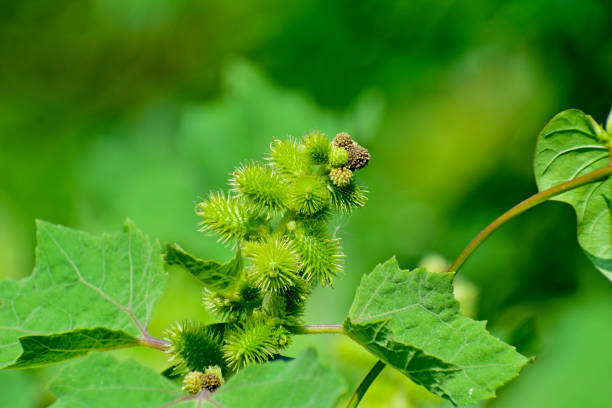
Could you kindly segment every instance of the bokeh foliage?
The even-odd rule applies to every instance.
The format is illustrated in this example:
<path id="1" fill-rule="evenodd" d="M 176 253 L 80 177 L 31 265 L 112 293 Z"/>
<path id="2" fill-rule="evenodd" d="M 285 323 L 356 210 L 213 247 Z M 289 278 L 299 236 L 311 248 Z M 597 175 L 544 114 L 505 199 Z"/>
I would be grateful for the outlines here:
<path id="1" fill-rule="evenodd" d="M 235 162 L 261 156 L 272 136 L 299 135 L 316 127 L 332 135 L 345 129 L 371 150 L 373 161 L 360 177 L 371 191 L 368 206 L 347 221 L 338 219 L 347 257 L 345 276 L 337 282 L 334 294 L 327 289 L 316 292 L 307 312 L 308 323 L 338 323 L 345 315 L 361 275 L 394 254 L 403 268 L 414 268 L 427 253 L 436 253 L 451 261 L 471 237 L 499 213 L 536 191 L 531 165 L 537 133 L 557 111 L 575 106 L 604 122 L 612 97 L 612 4 L 605 1 L 514 0 L 501 4 L 479 0 L 455 2 L 289 1 L 230 2 L 185 0 L 175 1 L 64 0 L 57 2 L 1 2 L 0 10 L 0 278 L 29 275 L 33 265 L 35 217 L 94 232 L 115 231 L 129 216 L 148 234 L 163 241 L 182 243 L 189 251 L 204 258 L 229 259 L 232 254 L 198 232 L 193 207 L 199 196 L 224 185 Z M 476 318 L 489 320 L 492 332 L 516 345 L 524 355 L 537 354 L 539 359 L 489 406 L 585 406 L 605 400 L 606 388 L 586 385 L 600 384 L 611 361 L 604 344 L 612 290 L 604 277 L 597 274 L 576 244 L 574 213 L 561 204 L 547 203 L 505 226 L 468 262 L 460 274 L 477 288 Z M 200 306 L 198 284 L 173 270 L 168 291 L 155 314 L 151 329 L 158 334 L 174 319 L 207 318 Z M 381 383 L 366 397 L 365 406 L 423 406 L 437 403 L 414 387 L 386 372 Z M 344 369 L 353 385 L 369 365 L 346 351 L 342 341 L 324 337 L 319 351 Z M 28 385 L 48 372 L 14 373 L 9 381 Z M 164 363 L 144 353 L 138 356 L 160 370 Z M 294 356 L 305 342 L 296 342 Z"/>

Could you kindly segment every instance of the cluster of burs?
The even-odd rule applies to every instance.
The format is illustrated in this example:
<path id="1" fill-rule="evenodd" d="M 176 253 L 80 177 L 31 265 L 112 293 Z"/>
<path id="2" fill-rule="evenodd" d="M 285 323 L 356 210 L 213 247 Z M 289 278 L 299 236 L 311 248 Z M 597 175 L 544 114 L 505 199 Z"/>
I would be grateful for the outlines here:
<path id="1" fill-rule="evenodd" d="M 364 206 L 366 202 L 365 189 L 355 180 L 354 172 L 369 164 L 370 153 L 344 132 L 337 134 L 332 141 L 323 133 L 315 130 L 299 139 L 273 140 L 265 162 L 250 162 L 240 165 L 231 175 L 229 192 L 214 192 L 196 206 L 196 212 L 202 219 L 202 230 L 211 233 L 236 250 L 238 270 L 230 293 L 204 289 L 204 306 L 223 323 L 205 325 L 195 322 L 183 322 L 167 332 L 175 373 L 185 374 L 184 389 L 191 393 L 214 390 L 223 383 L 223 378 L 250 364 L 272 360 L 289 345 L 292 335 L 300 332 L 305 303 L 314 285 L 331 286 L 335 276 L 342 271 L 343 252 L 338 238 L 331 233 L 330 220 L 334 214 L 350 214 L 353 209 Z"/>

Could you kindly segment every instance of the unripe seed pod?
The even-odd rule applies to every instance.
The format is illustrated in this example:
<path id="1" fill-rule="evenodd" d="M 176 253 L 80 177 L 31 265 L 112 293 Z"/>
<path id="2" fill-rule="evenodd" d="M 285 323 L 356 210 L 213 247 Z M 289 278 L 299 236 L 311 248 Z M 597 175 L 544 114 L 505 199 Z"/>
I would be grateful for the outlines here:
<path id="1" fill-rule="evenodd" d="M 292 138 L 289 138 L 284 140 L 274 140 L 270 147 L 270 151 L 267 158 L 270 162 L 284 177 L 291 178 L 297 175 L 308 171 L 308 161 L 305 155 L 303 144 L 302 145 Z"/>
<path id="2" fill-rule="evenodd" d="M 245 252 L 250 260 L 251 264 L 248 273 L 252 283 L 264 292 L 270 291 L 275 292 L 281 291 L 288 287 L 293 285 L 298 278 L 297 274 L 299 267 L 299 257 L 290 241 L 286 238 L 270 237 L 261 241 L 251 243 Z"/>
<path id="3" fill-rule="evenodd" d="M 226 360 L 229 366 L 234 370 L 240 369 L 251 363 L 259 363 L 269 360 L 273 355 L 274 351 L 277 347 L 274 334 L 275 328 L 256 318 L 243 323 L 234 325 L 225 336 L 225 344 L 223 348 Z"/>
<path id="4" fill-rule="evenodd" d="M 191 371 L 184 377 L 183 381 L 183 385 L 182 389 L 187 392 L 191 394 L 197 394 L 201 391 L 202 387 L 203 380 L 206 375 L 199 371 Z"/>
<path id="5" fill-rule="evenodd" d="M 243 306 L 239 301 L 230 299 L 224 295 L 215 292 L 209 289 L 204 288 L 202 297 L 203 305 L 211 312 L 225 319 L 239 316 L 244 313 Z"/>
<path id="6" fill-rule="evenodd" d="M 331 143 L 335 146 L 342 147 L 346 149 L 347 149 L 354 143 L 351 137 L 348 133 L 344 132 L 341 132 L 336 135 Z"/>
<path id="7" fill-rule="evenodd" d="M 334 168 L 330 170 L 329 177 L 333 184 L 339 187 L 343 187 L 349 185 L 353 177 L 353 172 L 347 167 L 343 167 L 341 168 Z"/>
<path id="8" fill-rule="evenodd" d="M 365 188 L 358 183 L 354 182 L 350 182 L 349 184 L 343 187 L 337 186 L 334 185 L 330 191 L 330 195 L 332 204 L 332 208 L 341 213 L 350 214 L 353 209 L 365 206 L 367 199 L 366 195 L 367 191 Z"/>
<path id="9" fill-rule="evenodd" d="M 212 325 L 204 325 L 198 322 L 190 321 L 186 321 L 178 324 L 166 331 L 167 339 L 170 343 L 167 352 L 172 356 L 171 361 L 175 366 L 175 372 L 182 372 L 202 370 L 205 367 L 211 365 L 217 365 L 221 367 L 225 367 L 222 351 L 221 352 L 222 337 L 219 329 Z"/>
<path id="10" fill-rule="evenodd" d="M 290 207 L 302 215 L 310 216 L 322 210 L 329 203 L 329 195 L 324 178 L 313 175 L 305 175 L 297 178 L 292 186 L 290 190 Z"/>
<path id="11" fill-rule="evenodd" d="M 319 131 L 313 131 L 303 137 L 302 142 L 305 148 L 305 151 L 307 155 L 314 164 L 323 164 L 327 162 L 330 148 L 330 143 L 328 137 L 323 133 Z"/>
<path id="12" fill-rule="evenodd" d="M 332 146 L 329 157 L 329 163 L 332 167 L 336 168 L 338 167 L 342 167 L 347 164 L 349 157 L 348 152 L 345 148 L 337 146 Z"/>
<path id="13" fill-rule="evenodd" d="M 370 160 L 370 156 L 369 151 L 365 148 L 361 146 L 354 142 L 348 149 L 348 155 L 349 157 L 348 162 L 348 166 L 351 170 L 355 170 L 360 169 L 366 166 Z"/>
<path id="14" fill-rule="evenodd" d="M 279 172 L 269 166 L 259 163 L 252 162 L 244 164 L 235 169 L 230 183 L 233 187 L 233 191 L 239 195 L 247 199 L 249 203 L 260 211 L 279 211 L 284 209 L 286 196 L 285 184 Z"/>

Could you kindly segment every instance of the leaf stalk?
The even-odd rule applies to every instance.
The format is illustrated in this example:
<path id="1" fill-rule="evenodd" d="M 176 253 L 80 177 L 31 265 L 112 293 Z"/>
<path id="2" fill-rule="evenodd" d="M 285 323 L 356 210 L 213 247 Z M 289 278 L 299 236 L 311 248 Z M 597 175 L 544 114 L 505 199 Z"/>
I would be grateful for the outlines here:
<path id="1" fill-rule="evenodd" d="M 611 165 L 566 182 L 565 182 L 536 194 L 522 201 L 507 211 L 492 222 L 476 235 L 468 245 L 464 249 L 448 269 L 448 271 L 457 272 L 472 254 L 491 234 L 508 221 L 537 205 L 557 195 L 582 186 L 609 177 L 612 173 L 612 165 Z"/>
<path id="2" fill-rule="evenodd" d="M 305 325 L 297 328 L 296 334 L 343 334 L 343 329 L 341 324 L 330 324 L 328 325 Z"/>
<path id="3" fill-rule="evenodd" d="M 148 335 L 143 336 L 145 337 L 139 338 L 139 340 L 140 344 L 144 346 L 151 347 L 151 348 L 163 351 L 167 350 L 170 346 L 170 342 Z"/>
<path id="4" fill-rule="evenodd" d="M 372 383 L 382 371 L 386 365 L 383 361 L 379 360 L 370 370 L 366 376 L 359 385 L 356 390 L 353 394 L 347 405 L 347 408 L 353 408 L 357 407 L 361 400 Z"/>

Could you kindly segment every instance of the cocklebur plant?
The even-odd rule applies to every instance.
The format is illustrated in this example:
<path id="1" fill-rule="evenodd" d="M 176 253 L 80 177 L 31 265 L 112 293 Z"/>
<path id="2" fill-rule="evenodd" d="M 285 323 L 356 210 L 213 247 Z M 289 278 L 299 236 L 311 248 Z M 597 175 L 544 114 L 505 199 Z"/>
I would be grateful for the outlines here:
<path id="1" fill-rule="evenodd" d="M 264 160 L 241 163 L 231 175 L 228 191 L 211 192 L 195 206 L 203 229 L 235 252 L 226 263 L 200 259 L 175 244 L 158 245 L 128 220 L 122 232 L 97 236 L 44 222 L 37 221 L 36 268 L 31 276 L 19 281 L 8 280 L 0 283 L 0 366 L 9 369 L 37 367 L 83 357 L 63 365 L 48 387 L 60 406 L 107 407 L 166 407 L 332 407 L 345 391 L 344 380 L 329 367 L 319 362 L 313 348 L 292 359 L 284 356 L 295 335 L 327 333 L 344 334 L 379 359 L 348 400 L 348 407 L 355 407 L 380 372 L 389 365 L 429 391 L 459 406 L 494 397 L 497 389 L 515 377 L 530 360 L 486 331 L 485 324 L 462 315 L 453 294 L 454 275 L 484 240 L 507 221 L 549 198 L 571 204 L 577 211 L 578 241 L 592 262 L 608 279 L 612 280 L 612 235 L 610 205 L 612 167 L 610 157 L 612 115 L 604 127 L 579 110 L 568 110 L 554 117 L 539 134 L 534 163 L 536 181 L 540 192 L 516 205 L 478 233 L 446 271 L 402 270 L 393 257 L 363 276 L 348 315 L 342 324 L 307 325 L 302 316 L 313 287 L 331 286 L 342 272 L 344 255 L 333 225 L 334 213 L 347 214 L 366 204 L 366 190 L 357 180 L 358 173 L 370 160 L 369 152 L 344 131 L 331 140 L 318 130 L 297 139 L 274 140 Z M 167 329 L 162 339 L 151 335 L 148 330 L 151 314 L 167 282 L 167 271 L 182 267 L 202 285 L 202 304 L 216 320 L 211 325 L 198 321 L 179 321 Z M 167 353 L 169 367 L 161 374 L 132 360 L 120 361 L 107 354 L 91 352 L 138 346 L 148 347 Z"/>
<path id="2" fill-rule="evenodd" d="M 242 258 L 235 265 L 231 280 L 223 290 L 204 285 L 203 303 L 211 313 L 223 321 L 223 334 L 191 321 L 168 331 L 168 349 L 177 370 L 199 370 L 214 363 L 227 374 L 231 374 L 253 363 L 260 363 L 270 360 L 290 345 L 292 336 L 303 331 L 302 313 L 312 287 L 316 285 L 331 286 L 335 277 L 342 271 L 343 254 L 339 238 L 332 235 L 329 223 L 332 213 L 348 213 L 366 203 L 365 189 L 357 184 L 352 173 L 368 163 L 370 154 L 346 133 L 341 133 L 332 141 L 320 132 L 311 132 L 298 141 L 290 138 L 272 142 L 266 163 L 252 162 L 243 163 L 235 169 L 229 182 L 230 191 L 211 193 L 197 205 L 196 212 L 202 219 L 202 231 L 208 232 L 236 250 L 236 258 Z M 331 174 L 338 166 L 348 166 L 351 162 L 360 163 L 347 170 L 351 175 L 348 181 L 338 182 Z M 348 148 L 335 144 L 337 140 L 350 141 Z M 192 273 L 194 268 L 185 266 Z"/>

